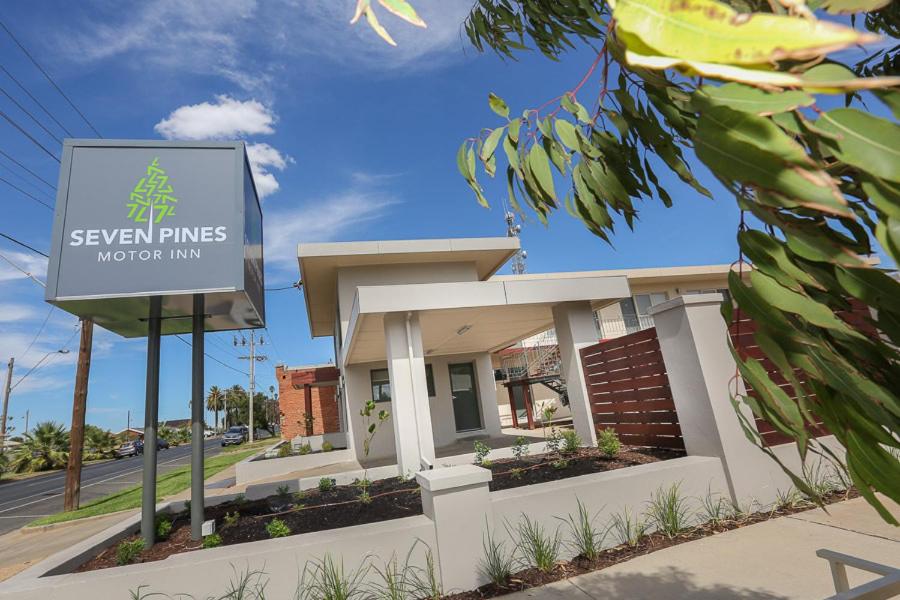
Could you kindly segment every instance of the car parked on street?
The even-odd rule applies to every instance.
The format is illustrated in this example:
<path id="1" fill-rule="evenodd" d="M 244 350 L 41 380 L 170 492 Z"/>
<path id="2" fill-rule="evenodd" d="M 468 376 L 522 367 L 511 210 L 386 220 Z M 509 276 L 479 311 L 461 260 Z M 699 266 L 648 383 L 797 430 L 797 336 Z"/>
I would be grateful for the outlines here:
<path id="1" fill-rule="evenodd" d="M 228 445 L 238 445 L 244 442 L 247 437 L 247 428 L 242 426 L 232 426 L 224 434 L 221 441 L 221 446 L 224 447 Z"/>
<path id="2" fill-rule="evenodd" d="M 170 448 L 170 445 L 168 441 L 158 437 L 157 442 L 157 450 L 168 449 Z"/>
<path id="3" fill-rule="evenodd" d="M 122 443 L 119 447 L 115 449 L 114 454 L 116 459 L 139 455 L 143 453 L 143 442 L 140 440 L 134 440 Z"/>

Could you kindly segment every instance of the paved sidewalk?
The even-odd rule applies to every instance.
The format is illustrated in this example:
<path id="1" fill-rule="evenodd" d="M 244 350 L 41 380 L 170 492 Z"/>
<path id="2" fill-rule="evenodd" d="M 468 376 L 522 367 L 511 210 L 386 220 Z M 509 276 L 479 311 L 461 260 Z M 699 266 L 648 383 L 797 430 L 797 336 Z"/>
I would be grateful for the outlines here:
<path id="1" fill-rule="evenodd" d="M 621 599 L 664 600 L 687 598 L 702 600 L 733 598 L 748 600 L 784 600 L 819 599 L 835 594 L 827 562 L 815 556 L 816 549 L 825 548 L 900 568 L 900 529 L 884 523 L 861 497 L 829 506 L 829 513 L 816 509 L 746 527 L 666 549 L 599 571 L 508 596 L 509 600 L 522 600 L 528 598 L 580 600 Z M 851 586 L 860 585 L 876 577 L 848 568 Z M 900 514 L 900 507 L 887 501 L 894 515 Z"/>

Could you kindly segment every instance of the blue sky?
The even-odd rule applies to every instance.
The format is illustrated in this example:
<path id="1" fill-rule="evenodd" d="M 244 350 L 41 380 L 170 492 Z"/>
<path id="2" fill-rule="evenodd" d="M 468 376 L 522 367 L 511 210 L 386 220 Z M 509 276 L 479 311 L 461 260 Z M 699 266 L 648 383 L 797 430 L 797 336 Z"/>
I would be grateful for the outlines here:
<path id="1" fill-rule="evenodd" d="M 497 201 L 492 211 L 478 207 L 455 167 L 455 153 L 461 141 L 496 122 L 485 101 L 490 90 L 505 98 L 515 112 L 538 105 L 576 84 L 593 57 L 571 53 L 558 65 L 533 52 L 514 63 L 474 52 L 459 29 L 470 0 L 420 0 L 417 5 L 430 28 L 424 31 L 387 16 L 382 19 L 400 45 L 389 48 L 364 25 L 349 26 L 353 1 L 249 0 L 166 0 L 150 3 L 119 3 L 112 0 L 58 1 L 4 3 L 0 16 L 106 138 L 216 137 L 245 139 L 253 150 L 263 202 L 268 287 L 287 286 L 299 277 L 294 253 L 297 242 L 504 235 L 501 203 L 506 182 L 485 180 L 488 197 Z M 644 204 L 636 232 L 620 229 L 611 248 L 562 211 L 546 229 L 534 219 L 525 222 L 522 237 L 530 272 L 721 263 L 735 260 L 738 213 L 732 198 L 699 166 L 700 179 L 718 198 L 710 201 L 670 177 L 666 182 L 676 206 L 667 210 L 654 201 Z M 0 267 L 0 358 L 17 357 L 15 382 L 47 353 L 62 347 L 72 351 L 47 361 L 14 389 L 9 410 L 21 432 L 26 409 L 32 420 L 70 421 L 77 338 L 73 338 L 76 318 L 56 310 L 26 355 L 25 351 L 49 312 L 40 287 L 3 263 Z M 88 422 L 116 430 L 124 428 L 128 409 L 134 424 L 143 424 L 145 341 L 126 340 L 100 329 L 96 332 L 88 404 Z M 279 361 L 292 365 L 327 362 L 331 357 L 331 339 L 310 339 L 301 293 L 292 290 L 267 293 L 270 362 L 260 364 L 257 381 L 264 390 L 274 383 L 274 365 Z M 93 137 L 90 130 L 0 30 L 0 62 L 77 137 Z M 52 212 L 0 182 L 0 231 L 48 250 Z M 172 337 L 163 340 L 160 419 L 188 417 L 190 349 Z M 208 335 L 207 350 L 231 369 L 207 360 L 206 385 L 247 385 L 246 361 L 237 361 L 230 334 Z M 54 185 L 59 165 L 4 122 L 0 122 L 0 148 Z M 51 191 L 0 156 L 0 176 L 52 204 Z M 0 251 L 42 279 L 47 264 L 39 257 L 0 239 Z M 57 155 L 61 147 L 0 94 L 0 106 Z M 0 84 L 55 132 L 59 129 L 1 72 Z"/>

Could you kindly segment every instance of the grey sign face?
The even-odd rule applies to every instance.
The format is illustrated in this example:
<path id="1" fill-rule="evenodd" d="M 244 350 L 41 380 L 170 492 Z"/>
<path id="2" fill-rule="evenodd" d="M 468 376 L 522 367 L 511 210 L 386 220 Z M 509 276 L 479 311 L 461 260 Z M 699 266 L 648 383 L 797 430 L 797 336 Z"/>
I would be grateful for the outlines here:
<path id="1" fill-rule="evenodd" d="M 66 140 L 55 219 L 53 245 L 48 277 L 47 300 L 81 316 L 95 318 L 99 324 L 125 335 L 144 335 L 146 328 L 148 297 L 163 296 L 164 332 L 190 331 L 190 295 L 201 293 L 207 296 L 208 330 L 261 326 L 264 320 L 263 293 L 262 216 L 242 143 L 107 142 Z"/>

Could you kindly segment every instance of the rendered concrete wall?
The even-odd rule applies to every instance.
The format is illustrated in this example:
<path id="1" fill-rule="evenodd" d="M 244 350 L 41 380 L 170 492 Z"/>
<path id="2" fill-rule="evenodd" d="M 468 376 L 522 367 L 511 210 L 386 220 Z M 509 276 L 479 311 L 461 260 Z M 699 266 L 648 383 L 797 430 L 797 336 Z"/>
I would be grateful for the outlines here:
<path id="1" fill-rule="evenodd" d="M 590 302 L 565 302 L 553 307 L 554 324 L 559 344 L 562 377 L 566 383 L 570 409 L 574 427 L 585 445 L 594 446 L 597 440 L 592 410 L 585 383 L 579 349 L 596 343 L 599 335 L 596 327 Z"/>
<path id="2" fill-rule="evenodd" d="M 333 451 L 259 460 L 245 460 L 236 464 L 235 477 L 237 486 L 252 482 L 288 474 L 294 472 L 355 460 L 355 452 L 346 449 Z"/>

